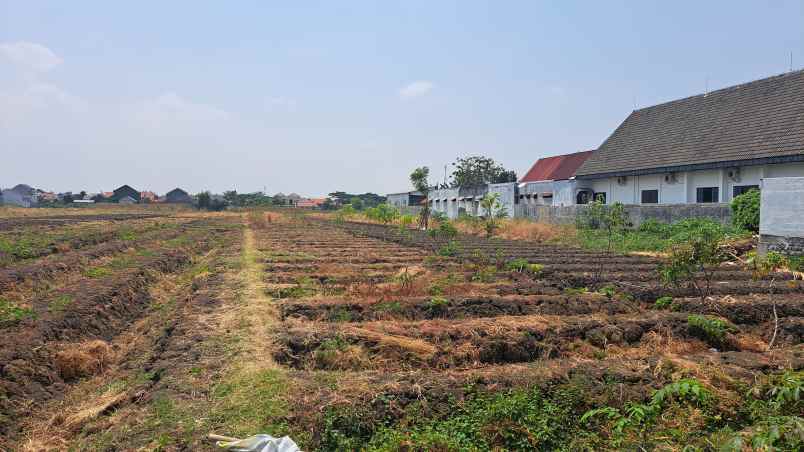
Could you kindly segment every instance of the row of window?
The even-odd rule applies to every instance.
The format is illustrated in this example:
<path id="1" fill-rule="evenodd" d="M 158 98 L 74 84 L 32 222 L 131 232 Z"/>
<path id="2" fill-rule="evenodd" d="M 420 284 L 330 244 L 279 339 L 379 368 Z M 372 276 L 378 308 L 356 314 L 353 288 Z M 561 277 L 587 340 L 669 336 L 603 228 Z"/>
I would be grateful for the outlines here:
<path id="1" fill-rule="evenodd" d="M 720 201 L 719 192 L 719 187 L 700 187 L 696 189 L 696 203 L 716 203 Z M 655 189 L 641 191 L 641 204 L 657 204 L 659 201 L 659 192 Z M 759 189 L 758 185 L 733 186 L 733 196 L 735 197 L 754 189 Z M 606 204 L 606 192 L 595 192 L 595 200 Z M 580 204 L 585 204 L 589 200 L 583 199 L 579 196 Z M 583 191 L 584 199 L 586 196 Z"/>

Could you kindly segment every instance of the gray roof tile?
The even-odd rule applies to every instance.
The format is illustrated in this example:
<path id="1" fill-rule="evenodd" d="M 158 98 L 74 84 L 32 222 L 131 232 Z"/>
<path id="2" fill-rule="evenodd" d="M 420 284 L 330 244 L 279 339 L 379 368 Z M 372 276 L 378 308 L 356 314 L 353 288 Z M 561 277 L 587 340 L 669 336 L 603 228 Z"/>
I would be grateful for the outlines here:
<path id="1" fill-rule="evenodd" d="M 577 176 L 624 173 L 641 170 L 671 168 L 679 166 L 786 156 L 804 156 L 804 69 L 793 72 L 755 81 L 634 111 L 577 171 Z"/>

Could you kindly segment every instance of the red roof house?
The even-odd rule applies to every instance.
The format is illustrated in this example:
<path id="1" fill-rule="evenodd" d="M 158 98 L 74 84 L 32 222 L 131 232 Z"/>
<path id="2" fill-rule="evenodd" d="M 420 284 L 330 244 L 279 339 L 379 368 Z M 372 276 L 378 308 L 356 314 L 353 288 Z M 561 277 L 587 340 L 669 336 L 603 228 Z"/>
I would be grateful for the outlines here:
<path id="1" fill-rule="evenodd" d="M 296 207 L 303 208 L 313 208 L 320 207 L 326 200 L 326 198 L 305 198 L 299 199 L 296 203 Z"/>
<path id="2" fill-rule="evenodd" d="M 564 180 L 572 178 L 575 174 L 577 170 L 592 154 L 594 150 L 543 158 L 539 159 L 521 179 L 519 183 L 559 180 Z"/>

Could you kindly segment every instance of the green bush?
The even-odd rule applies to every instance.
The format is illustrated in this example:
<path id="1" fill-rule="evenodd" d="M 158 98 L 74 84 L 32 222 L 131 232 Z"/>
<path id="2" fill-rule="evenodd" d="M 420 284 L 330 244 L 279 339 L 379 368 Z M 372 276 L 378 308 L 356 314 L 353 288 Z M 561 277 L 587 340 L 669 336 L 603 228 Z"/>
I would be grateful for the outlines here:
<path id="1" fill-rule="evenodd" d="M 734 198 L 731 203 L 732 217 L 733 224 L 738 228 L 758 232 L 760 219 L 760 190 L 753 189 Z"/>
<path id="2" fill-rule="evenodd" d="M 710 317 L 699 315 L 690 315 L 688 318 L 688 329 L 691 334 L 705 341 L 711 346 L 721 348 L 727 343 L 727 334 L 737 331 L 733 326 L 726 321 L 718 318 Z"/>
<path id="3" fill-rule="evenodd" d="M 5 326 L 13 324 L 28 318 L 35 318 L 35 314 L 30 308 L 20 308 L 15 304 L 0 297 L 0 326 Z"/>
<path id="4" fill-rule="evenodd" d="M 660 309 L 664 309 L 671 308 L 673 303 L 673 298 L 669 296 L 664 296 L 657 299 L 654 304 L 655 308 Z"/>

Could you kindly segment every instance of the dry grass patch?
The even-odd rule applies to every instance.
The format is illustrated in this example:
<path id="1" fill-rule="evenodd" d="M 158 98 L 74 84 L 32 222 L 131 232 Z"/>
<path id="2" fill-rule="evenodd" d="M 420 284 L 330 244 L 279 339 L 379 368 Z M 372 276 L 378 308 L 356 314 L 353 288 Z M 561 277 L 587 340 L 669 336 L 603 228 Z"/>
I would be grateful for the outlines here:
<path id="1" fill-rule="evenodd" d="M 71 381 L 90 376 L 102 372 L 114 358 L 114 354 L 112 349 L 109 344 L 101 340 L 93 340 L 75 344 L 70 344 L 56 354 L 54 358 L 54 364 L 59 373 L 65 381 Z"/>

